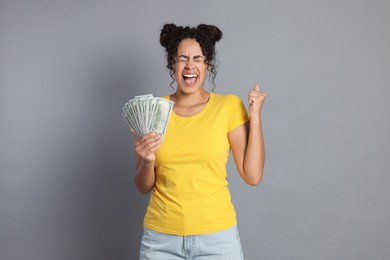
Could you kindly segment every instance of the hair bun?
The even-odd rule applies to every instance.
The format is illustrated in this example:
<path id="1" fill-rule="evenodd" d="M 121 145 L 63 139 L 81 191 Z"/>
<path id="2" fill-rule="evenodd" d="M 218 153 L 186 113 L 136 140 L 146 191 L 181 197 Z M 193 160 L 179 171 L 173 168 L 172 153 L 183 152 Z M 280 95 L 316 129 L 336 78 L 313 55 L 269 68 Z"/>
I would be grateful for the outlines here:
<path id="1" fill-rule="evenodd" d="M 160 43 L 162 46 L 166 48 L 172 40 L 173 37 L 170 37 L 178 31 L 180 27 L 179 27 L 172 23 L 170 23 L 164 25 L 162 31 L 161 29 L 160 38 Z"/>
<path id="2" fill-rule="evenodd" d="M 217 27 L 213 25 L 201 24 L 197 26 L 198 31 L 204 33 L 208 36 L 208 38 L 215 42 L 219 41 L 222 37 L 222 31 Z"/>

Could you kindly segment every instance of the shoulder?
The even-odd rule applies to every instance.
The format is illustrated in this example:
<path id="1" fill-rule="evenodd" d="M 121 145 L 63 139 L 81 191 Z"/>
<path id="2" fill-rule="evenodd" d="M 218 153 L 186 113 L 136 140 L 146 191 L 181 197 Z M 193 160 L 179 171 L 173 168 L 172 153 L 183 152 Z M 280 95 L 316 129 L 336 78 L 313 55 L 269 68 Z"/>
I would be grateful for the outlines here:
<path id="1" fill-rule="evenodd" d="M 231 106 L 241 105 L 243 103 L 240 97 L 234 94 L 219 94 L 213 93 L 213 98 L 215 101 L 215 103 L 223 104 Z"/>
<path id="2" fill-rule="evenodd" d="M 212 93 L 214 99 L 218 101 L 227 102 L 234 102 L 241 101 L 241 98 L 239 96 L 232 94 L 222 94 Z"/>

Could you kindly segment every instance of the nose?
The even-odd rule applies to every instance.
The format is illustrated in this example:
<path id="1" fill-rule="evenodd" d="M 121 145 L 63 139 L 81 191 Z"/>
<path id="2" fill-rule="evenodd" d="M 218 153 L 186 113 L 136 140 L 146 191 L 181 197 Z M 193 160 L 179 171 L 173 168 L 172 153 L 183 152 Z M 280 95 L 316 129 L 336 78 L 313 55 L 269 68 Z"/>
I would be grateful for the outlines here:
<path id="1" fill-rule="evenodd" d="M 194 62 L 192 60 L 188 60 L 185 65 L 185 69 L 190 69 L 194 67 Z"/>

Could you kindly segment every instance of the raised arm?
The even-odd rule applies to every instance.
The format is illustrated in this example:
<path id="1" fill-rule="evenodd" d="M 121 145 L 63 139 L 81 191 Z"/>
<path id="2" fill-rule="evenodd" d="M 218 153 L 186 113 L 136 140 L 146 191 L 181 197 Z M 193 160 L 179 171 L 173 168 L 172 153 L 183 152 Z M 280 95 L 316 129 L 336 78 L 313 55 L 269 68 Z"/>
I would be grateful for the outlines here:
<path id="1" fill-rule="evenodd" d="M 250 105 L 248 110 L 250 119 L 249 123 L 245 124 L 230 132 L 228 136 L 232 152 L 238 172 L 248 185 L 258 185 L 261 181 L 263 174 L 265 155 L 264 140 L 263 140 L 261 116 L 261 111 L 265 98 L 265 92 L 260 92 L 258 84 L 249 93 L 248 100 Z"/>

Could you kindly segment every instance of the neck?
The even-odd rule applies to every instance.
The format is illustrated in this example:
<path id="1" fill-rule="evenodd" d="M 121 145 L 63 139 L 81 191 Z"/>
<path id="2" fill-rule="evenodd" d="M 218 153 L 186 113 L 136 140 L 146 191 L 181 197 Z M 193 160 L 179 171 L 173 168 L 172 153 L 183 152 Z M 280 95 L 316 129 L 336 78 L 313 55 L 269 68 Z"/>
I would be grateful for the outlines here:
<path id="1" fill-rule="evenodd" d="M 177 91 L 170 97 L 172 101 L 174 101 L 176 105 L 181 105 L 192 106 L 190 105 L 206 102 L 209 98 L 210 93 L 205 91 L 203 88 L 193 93 L 185 93 L 179 90 Z"/>

